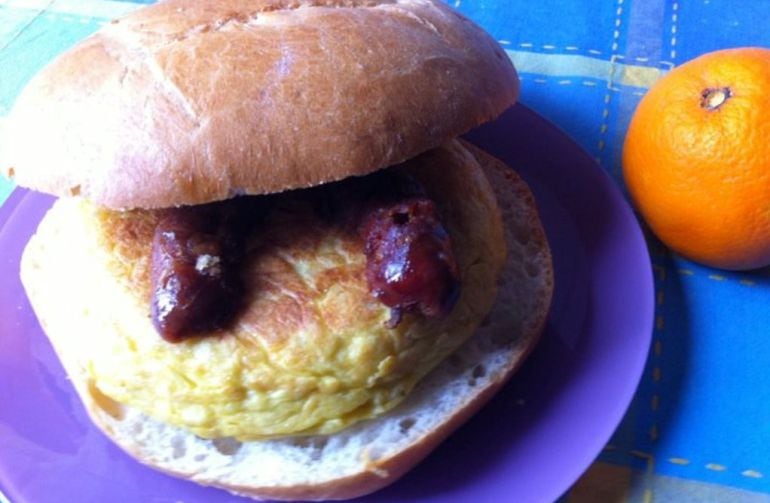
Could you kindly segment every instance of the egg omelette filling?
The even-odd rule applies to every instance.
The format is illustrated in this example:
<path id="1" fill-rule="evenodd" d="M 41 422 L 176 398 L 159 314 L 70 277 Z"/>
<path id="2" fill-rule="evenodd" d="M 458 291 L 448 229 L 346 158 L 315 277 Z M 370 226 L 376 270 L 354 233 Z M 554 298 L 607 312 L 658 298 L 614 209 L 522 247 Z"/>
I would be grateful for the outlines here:
<path id="1" fill-rule="evenodd" d="M 354 423 L 380 415 L 399 404 L 420 379 L 471 336 L 492 307 L 496 294 L 496 281 L 506 255 L 501 219 L 494 193 L 475 158 L 455 141 L 390 169 L 403 170 L 421 182 L 439 209 L 451 239 L 462 285 L 460 296 L 450 313 L 442 318 L 427 318 L 417 313 L 405 313 L 397 325 L 389 324 L 391 311 L 371 294 L 365 277 L 366 261 L 362 239 L 339 222 L 320 217 L 299 191 L 273 199 L 259 231 L 247 238 L 242 280 L 246 284 L 244 305 L 233 324 L 226 329 L 173 344 L 158 336 L 149 314 L 151 243 L 158 212 L 145 210 L 113 211 L 99 208 L 80 198 L 58 200 L 37 233 L 49 233 L 64 244 L 49 268 L 77 271 L 78 299 L 68 300 L 65 316 L 80 317 L 76 359 L 86 375 L 91 392 L 138 409 L 154 418 L 186 429 L 203 438 L 232 437 L 245 440 L 304 434 L 330 434 Z"/>

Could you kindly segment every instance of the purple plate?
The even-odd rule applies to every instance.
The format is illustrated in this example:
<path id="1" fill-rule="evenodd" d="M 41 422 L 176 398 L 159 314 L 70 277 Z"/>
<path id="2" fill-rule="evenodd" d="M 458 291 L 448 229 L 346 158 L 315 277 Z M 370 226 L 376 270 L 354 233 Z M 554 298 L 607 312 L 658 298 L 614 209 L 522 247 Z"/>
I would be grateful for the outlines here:
<path id="1" fill-rule="evenodd" d="M 469 138 L 520 171 L 535 192 L 554 255 L 556 288 L 550 319 L 541 342 L 517 375 L 491 403 L 412 472 L 390 487 L 365 499 L 372 501 L 552 501 L 564 493 L 596 457 L 620 421 L 638 385 L 651 340 L 653 313 L 653 285 L 651 267 L 645 243 L 634 215 L 609 177 L 567 136 L 526 107 L 518 105 L 495 122 L 470 133 Z M 0 211 L 0 372 L 0 488 L 15 503 L 130 501 L 135 502 L 220 502 L 241 500 L 224 492 L 168 477 L 138 464 L 111 444 L 89 421 L 31 310 L 18 279 L 18 262 L 24 246 L 53 198 L 17 189 Z"/>

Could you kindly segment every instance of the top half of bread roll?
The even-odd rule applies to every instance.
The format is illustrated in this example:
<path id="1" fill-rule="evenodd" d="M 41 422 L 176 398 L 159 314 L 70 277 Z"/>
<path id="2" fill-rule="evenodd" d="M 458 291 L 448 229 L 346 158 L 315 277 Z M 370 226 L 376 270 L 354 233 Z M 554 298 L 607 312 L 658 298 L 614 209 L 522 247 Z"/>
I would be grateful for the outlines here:
<path id="1" fill-rule="evenodd" d="M 496 117 L 518 98 L 518 81 L 514 67 L 499 45 L 479 27 L 438 0 L 167 0 L 119 18 L 59 57 L 33 79 L 19 97 L 9 117 L 0 152 L 2 172 L 21 185 L 60 196 L 78 194 L 99 205 L 115 209 L 171 207 L 222 200 L 238 194 L 262 194 L 315 185 L 367 173 L 407 160 Z"/>

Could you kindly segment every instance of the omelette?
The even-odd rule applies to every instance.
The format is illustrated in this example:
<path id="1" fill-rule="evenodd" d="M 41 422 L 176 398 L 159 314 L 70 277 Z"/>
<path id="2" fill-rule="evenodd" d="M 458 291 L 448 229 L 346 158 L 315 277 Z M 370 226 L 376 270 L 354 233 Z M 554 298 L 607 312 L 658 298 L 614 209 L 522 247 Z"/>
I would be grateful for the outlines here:
<path id="1" fill-rule="evenodd" d="M 96 206 L 82 198 L 60 198 L 43 222 L 24 260 L 61 285 L 76 285 L 84 297 L 70 306 L 66 298 L 49 299 L 52 307 L 46 320 L 57 325 L 74 316 L 82 320 L 80 332 L 70 333 L 66 351 L 86 378 L 88 391 L 103 409 L 120 416 L 123 404 L 203 438 L 233 437 L 241 441 L 294 435 L 331 434 L 360 421 L 378 416 L 398 405 L 419 380 L 469 338 L 482 323 L 496 298 L 496 281 L 506 255 L 500 212 L 492 189 L 477 162 L 468 162 L 469 153 L 455 141 L 392 168 L 420 180 L 436 203 L 452 241 L 462 286 L 459 299 L 447 317 L 431 318 L 407 312 L 396 326 L 390 325 L 391 310 L 372 296 L 365 277 L 366 263 L 363 240 L 340 221 L 323 217 L 312 204 L 313 190 L 292 191 L 273 196 L 258 228 L 247 236 L 242 274 L 246 293 L 235 326 L 170 344 L 157 335 L 149 311 L 152 237 L 161 210 L 115 211 Z M 56 243 L 57 252 L 41 260 L 49 243 Z M 334 190 L 325 197 L 336 198 Z"/>

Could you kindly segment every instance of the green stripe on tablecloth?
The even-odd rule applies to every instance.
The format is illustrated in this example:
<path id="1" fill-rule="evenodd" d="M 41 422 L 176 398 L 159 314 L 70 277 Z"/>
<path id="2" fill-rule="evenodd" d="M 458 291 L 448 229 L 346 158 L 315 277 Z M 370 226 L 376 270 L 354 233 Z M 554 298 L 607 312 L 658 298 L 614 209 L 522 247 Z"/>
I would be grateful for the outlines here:
<path id="1" fill-rule="evenodd" d="M 15 186 L 14 184 L 4 178 L 0 176 L 0 206 L 4 203 L 10 194 L 13 190 Z M 2 126 L 4 117 L 0 116 L 0 135 L 2 131 Z M 0 503 L 2 503 L 2 499 L 0 499 Z"/>
<path id="2" fill-rule="evenodd" d="M 14 184 L 4 179 L 0 179 L 0 206 L 4 203 L 14 189 Z"/>
<path id="3" fill-rule="evenodd" d="M 0 3 L 4 8 L 23 9 L 27 9 L 35 11 L 43 11 L 48 13 L 67 14 L 74 16 L 81 16 L 92 18 L 111 19 L 115 17 L 121 16 L 141 6 L 141 2 L 126 2 L 102 0 L 3 0 Z"/>

